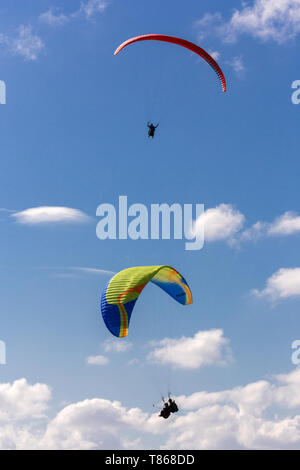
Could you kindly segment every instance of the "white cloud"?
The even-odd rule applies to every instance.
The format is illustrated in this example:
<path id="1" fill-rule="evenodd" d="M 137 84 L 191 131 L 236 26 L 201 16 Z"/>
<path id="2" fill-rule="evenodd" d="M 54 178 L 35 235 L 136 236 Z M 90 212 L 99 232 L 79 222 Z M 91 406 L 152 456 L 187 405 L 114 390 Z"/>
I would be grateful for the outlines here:
<path id="1" fill-rule="evenodd" d="M 81 1 L 80 6 L 76 11 L 67 15 L 63 13 L 55 14 L 52 9 L 50 9 L 40 15 L 39 18 L 40 21 L 47 24 L 51 26 L 59 26 L 64 24 L 83 15 L 87 20 L 92 19 L 95 15 L 99 13 L 103 13 L 109 3 L 105 0 L 87 0 L 85 1 Z"/>
<path id="2" fill-rule="evenodd" d="M 106 357 L 102 355 L 98 355 L 96 356 L 89 356 L 86 361 L 88 365 L 95 365 L 100 366 L 105 365 L 109 363 L 109 359 Z"/>
<path id="3" fill-rule="evenodd" d="M 209 392 L 203 391 L 175 397 L 180 409 L 179 413 L 164 421 L 155 414 L 146 413 L 138 408 L 128 409 L 119 402 L 98 398 L 88 399 L 67 405 L 53 418 L 41 419 L 47 407 L 50 396 L 49 386 L 42 384 L 29 385 L 25 379 L 9 384 L 0 384 L 1 423 L 0 432 L 0 449 L 151 449 L 155 448 L 174 449 L 300 449 L 300 399 L 299 391 L 300 383 L 300 367 L 289 373 L 276 376 L 272 380 L 263 380 L 217 392 Z M 161 443 L 155 447 L 154 441 Z"/>
<path id="4" fill-rule="evenodd" d="M 32 26 L 27 26 L 21 25 L 18 30 L 18 34 L 15 36 L 10 36 L 2 34 L 0 36 L 0 44 L 5 45 L 13 54 L 21 56 L 27 60 L 36 60 L 38 56 L 44 47 L 44 44 L 40 37 L 32 32 Z"/>
<path id="5" fill-rule="evenodd" d="M 212 51 L 210 50 L 208 51 L 212 58 L 217 61 L 218 60 L 219 60 L 221 55 L 220 52 L 216 51 Z"/>
<path id="6" fill-rule="evenodd" d="M 49 425 L 42 441 L 42 448 L 63 449 L 131 449 L 135 447 L 137 443 L 136 436 L 130 440 L 130 434 L 131 430 L 138 431 L 143 425 L 147 415 L 137 408 L 128 410 L 122 406 L 120 402 L 96 398 L 89 400 L 85 400 L 81 402 L 69 405 L 60 412 Z"/>
<path id="7" fill-rule="evenodd" d="M 300 395 L 298 392 L 300 384 L 300 369 L 298 368 L 292 372 L 287 374 L 280 374 L 276 376 L 277 381 L 280 383 L 280 387 L 275 391 L 275 402 L 289 409 L 292 409 L 300 406 Z"/>
<path id="8" fill-rule="evenodd" d="M 31 25 L 20 25 L 17 31 L 17 34 L 11 35 L 0 33 L 0 44 L 6 47 L 12 54 L 22 56 L 24 59 L 33 61 L 37 59 L 39 55 L 45 46 L 43 40 L 38 35 L 34 33 Z M 96 14 L 103 13 L 109 3 L 104 0 L 87 0 L 85 1 L 81 1 L 80 6 L 75 12 L 67 15 L 63 13 L 56 14 L 51 8 L 40 15 L 39 18 L 40 22 L 53 26 L 63 25 L 73 19 L 83 16 L 88 20 L 93 18 Z"/>
<path id="9" fill-rule="evenodd" d="M 135 358 L 131 359 L 129 362 L 128 360 L 128 365 L 131 366 L 136 366 L 140 364 L 140 363 L 139 359 Z"/>
<path id="10" fill-rule="evenodd" d="M 226 204 L 222 203 L 214 208 L 207 209 L 195 222 L 191 231 L 191 235 L 195 236 L 197 233 L 201 233 L 201 230 L 204 226 L 204 236 L 206 242 L 210 242 L 222 240 L 226 240 L 231 246 L 239 246 L 242 242 L 258 241 L 259 239 L 277 236 L 288 236 L 300 233 L 300 217 L 296 212 L 288 211 L 271 222 L 258 221 L 248 228 L 242 230 L 245 223 L 245 216 L 239 211 L 233 208 L 232 204 Z"/>
<path id="11" fill-rule="evenodd" d="M 214 208 L 207 209 L 195 222 L 191 233 L 194 235 L 204 227 L 204 231 L 205 241 L 207 242 L 230 239 L 239 231 L 242 229 L 245 219 L 244 215 L 234 209 L 232 205 L 228 204 L 221 204 Z"/>
<path id="12" fill-rule="evenodd" d="M 206 331 L 200 331 L 192 337 L 184 337 L 177 339 L 166 338 L 158 342 L 153 344 L 155 346 L 154 350 L 149 353 L 148 360 L 163 364 L 170 364 L 176 367 L 186 369 L 194 369 L 213 364 L 225 364 L 230 361 L 231 355 L 228 339 L 224 338 L 222 329 L 214 329 Z"/>
<path id="13" fill-rule="evenodd" d="M 253 241 L 257 241 L 262 238 L 277 236 L 288 236 L 296 234 L 300 232 L 300 217 L 296 212 L 287 211 L 282 215 L 278 217 L 271 223 L 259 221 L 254 224 L 239 234 L 231 241 L 233 245 L 235 244 L 237 245 L 242 242 Z"/>
<path id="14" fill-rule="evenodd" d="M 241 76 L 245 71 L 245 68 L 242 57 L 241 56 L 237 56 L 233 58 L 229 63 L 237 75 Z"/>
<path id="15" fill-rule="evenodd" d="M 48 402 L 51 398 L 51 393 L 50 389 L 47 385 L 38 383 L 34 385 L 30 385 L 24 377 L 23 379 L 16 380 L 12 383 L 0 383 L 0 422 L 2 424 L 17 420 L 22 420 L 30 418 L 42 418 L 48 406 Z"/>
<path id="16" fill-rule="evenodd" d="M 242 232 L 240 236 L 239 241 L 256 241 L 260 239 L 262 237 L 266 235 L 267 231 L 268 224 L 264 223 L 265 222 L 258 221 L 249 228 Z"/>
<path id="17" fill-rule="evenodd" d="M 300 268 L 281 268 L 272 275 L 266 282 L 266 287 L 260 291 L 256 289 L 252 291 L 256 296 L 260 297 L 264 297 L 268 298 L 272 300 L 277 300 L 287 298 L 300 296 Z"/>
<path id="18" fill-rule="evenodd" d="M 295 38 L 300 32 L 300 0 L 254 0 L 250 5 L 242 2 L 241 8 L 235 10 L 229 21 L 225 21 L 219 13 L 212 14 L 208 13 L 203 16 L 196 24 L 199 30 L 199 37 L 202 38 L 208 34 L 217 34 L 226 42 L 235 42 L 240 34 L 247 34 L 264 41 L 272 40 L 280 44 L 284 42 Z"/>
<path id="19" fill-rule="evenodd" d="M 87 222 L 90 218 L 80 210 L 66 207 L 53 206 L 55 207 L 47 206 L 42 206 L 40 207 L 30 208 L 23 211 L 12 214 L 11 217 L 14 217 L 18 223 L 23 224 L 34 225 L 48 223 L 82 223 Z"/>
<path id="20" fill-rule="evenodd" d="M 300 415 L 290 416 L 290 410 L 299 407 L 300 399 L 297 391 L 300 384 L 300 369 L 297 369 L 288 374 L 275 376 L 276 384 L 263 380 L 249 384 L 243 387 L 239 387 L 215 393 L 201 392 L 195 393 L 187 397 L 183 396 L 177 398 L 182 408 L 189 411 L 187 415 L 178 418 L 172 429 L 170 438 L 166 442 L 165 448 L 214 449 L 271 449 L 298 448 L 300 441 Z M 286 408 L 288 410 L 287 415 L 280 420 L 276 415 L 276 411 L 281 410 L 281 415 Z M 268 417 L 263 416 L 268 412 Z"/>
<path id="21" fill-rule="evenodd" d="M 81 2 L 80 9 L 79 11 L 84 13 L 85 15 L 88 19 L 98 13 L 102 13 L 105 9 L 107 6 L 107 1 L 101 0 L 88 0 L 83 2 Z"/>
<path id="22" fill-rule="evenodd" d="M 234 40 L 238 34 L 247 33 L 264 40 L 272 40 L 281 43 L 298 35 L 300 31 L 300 0 L 255 0 L 252 6 L 245 5 L 241 10 L 236 10 L 227 26 L 227 30 L 228 38 Z"/>
<path id="23" fill-rule="evenodd" d="M 206 13 L 201 19 L 195 22 L 195 25 L 198 31 L 198 37 L 199 41 L 201 41 L 208 35 L 209 31 L 213 29 L 215 32 L 215 30 L 217 26 L 215 25 L 220 25 L 222 21 L 222 17 L 220 13 L 216 13 L 212 14 L 210 13 Z"/>
<path id="24" fill-rule="evenodd" d="M 125 352 L 129 351 L 132 347 L 132 343 L 125 339 L 116 340 L 112 339 L 107 339 L 104 343 L 103 345 L 105 352 Z"/>
<path id="25" fill-rule="evenodd" d="M 284 214 L 276 219 L 270 226 L 268 230 L 268 235 L 289 235 L 300 232 L 300 216 L 293 212 L 289 211 Z"/>
<path id="26" fill-rule="evenodd" d="M 66 267 L 51 266 L 47 267 L 42 267 L 32 268 L 34 269 L 50 271 L 55 271 L 51 273 L 51 277 L 72 278 L 81 278 L 85 275 L 100 276 L 111 276 L 116 273 L 111 271 L 98 268 L 78 267 Z"/>
<path id="27" fill-rule="evenodd" d="M 49 9 L 49 10 L 45 12 L 39 16 L 39 20 L 51 26 L 59 26 L 64 24 L 69 21 L 69 17 L 62 13 L 58 14 L 53 13 L 53 9 Z"/>
<path id="28" fill-rule="evenodd" d="M 114 272 L 107 270 L 100 269 L 96 268 L 80 267 L 72 267 L 68 269 L 70 269 L 84 273 L 88 274 L 103 275 L 111 275 L 115 274 Z"/>

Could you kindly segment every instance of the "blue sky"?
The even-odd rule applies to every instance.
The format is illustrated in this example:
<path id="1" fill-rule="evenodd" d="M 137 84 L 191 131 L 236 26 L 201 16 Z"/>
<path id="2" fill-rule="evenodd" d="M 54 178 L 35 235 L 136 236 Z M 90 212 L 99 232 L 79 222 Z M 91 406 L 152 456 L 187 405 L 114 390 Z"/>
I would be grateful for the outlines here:
<path id="1" fill-rule="evenodd" d="M 300 439 L 300 404 L 294 393 L 300 381 L 299 369 L 291 361 L 291 343 L 298 338 L 300 282 L 299 254 L 299 107 L 291 103 L 291 83 L 298 78 L 298 60 L 300 0 L 251 0 L 246 7 L 239 1 L 182 2 L 175 0 L 145 2 L 136 0 L 26 1 L 21 6 L 15 1 L 2 1 L 0 46 L 1 79 L 6 83 L 6 105 L 0 105 L 1 165 L 1 229 L 0 308 L 2 315 L 0 338 L 7 347 L 7 364 L 0 366 L 1 448 L 299 448 Z M 96 208 L 103 203 L 117 204 L 120 195 L 127 195 L 129 204 L 204 204 L 205 243 L 201 251 L 185 251 L 183 240 L 99 240 L 96 236 Z M 179 270 L 188 281 L 194 296 L 193 306 L 182 308 L 154 286 L 148 286 L 135 307 L 129 336 L 122 351 L 105 328 L 100 313 L 100 293 L 112 274 L 130 266 L 168 264 Z M 113 52 L 124 39 L 144 33 L 171 34 L 197 43 L 214 55 L 227 77 L 228 91 L 223 95 L 215 73 L 204 62 L 182 48 L 152 42 L 133 45 L 115 57 Z M 170 386 L 182 409 L 179 415 L 162 424 L 152 406 Z M 165 364 L 153 364 L 147 358 L 153 349 L 161 349 L 164 337 L 171 341 L 171 360 L 166 351 Z M 147 139 L 147 120 L 161 123 L 154 141 Z M 98 358 L 98 365 L 87 364 L 90 357 Z M 41 433 L 31 431 L 33 423 Z"/>

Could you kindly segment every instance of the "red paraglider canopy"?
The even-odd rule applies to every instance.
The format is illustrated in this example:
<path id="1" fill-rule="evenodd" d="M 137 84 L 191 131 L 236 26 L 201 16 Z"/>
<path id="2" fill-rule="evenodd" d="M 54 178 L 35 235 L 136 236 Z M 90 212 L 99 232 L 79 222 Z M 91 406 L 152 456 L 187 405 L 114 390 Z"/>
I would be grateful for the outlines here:
<path id="1" fill-rule="evenodd" d="M 171 36 L 158 34 L 148 34 L 131 38 L 121 44 L 115 51 L 114 55 L 116 55 L 123 49 L 127 46 L 133 43 L 146 40 L 156 40 L 170 43 L 179 45 L 188 49 L 197 54 L 209 64 L 214 70 L 217 74 L 221 82 L 222 88 L 225 93 L 226 89 L 226 80 L 224 75 L 221 69 L 215 60 L 203 49 L 199 46 L 193 43 L 183 39 Z"/>

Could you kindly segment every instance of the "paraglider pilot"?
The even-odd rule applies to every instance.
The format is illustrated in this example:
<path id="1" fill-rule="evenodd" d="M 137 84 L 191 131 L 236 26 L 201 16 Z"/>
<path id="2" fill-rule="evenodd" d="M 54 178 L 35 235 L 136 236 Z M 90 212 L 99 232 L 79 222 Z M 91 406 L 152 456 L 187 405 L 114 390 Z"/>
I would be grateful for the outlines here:
<path id="1" fill-rule="evenodd" d="M 164 403 L 164 406 L 159 415 L 159 417 L 164 417 L 162 418 L 167 419 L 170 415 L 172 413 L 178 412 L 178 407 L 174 399 L 173 401 L 170 397 L 168 401 L 169 402 Z"/>
<path id="2" fill-rule="evenodd" d="M 148 137 L 152 137 L 153 138 L 155 134 L 155 130 L 156 130 L 159 124 L 159 122 L 155 127 L 153 123 L 148 122 L 147 124 L 148 128 Z"/>
<path id="3" fill-rule="evenodd" d="M 164 406 L 159 415 L 159 417 L 164 417 L 162 418 L 167 419 L 170 415 L 171 412 L 169 407 L 168 403 L 164 403 Z"/>
<path id="4" fill-rule="evenodd" d="M 170 412 L 173 413 L 178 412 L 178 407 L 176 403 L 175 404 L 175 400 L 172 400 L 170 397 L 168 401 L 169 402 L 168 407 L 169 405 Z"/>

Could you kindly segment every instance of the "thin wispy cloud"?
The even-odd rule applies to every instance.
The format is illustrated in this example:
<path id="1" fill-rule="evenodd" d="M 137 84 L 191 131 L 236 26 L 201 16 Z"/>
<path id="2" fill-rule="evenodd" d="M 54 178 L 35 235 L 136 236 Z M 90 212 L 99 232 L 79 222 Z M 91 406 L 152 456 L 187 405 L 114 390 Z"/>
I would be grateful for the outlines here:
<path id="1" fill-rule="evenodd" d="M 108 2 L 103 0 L 88 0 L 86 1 L 81 1 L 79 8 L 71 13 L 67 14 L 61 13 L 57 13 L 51 8 L 43 13 L 39 17 L 39 21 L 46 24 L 50 26 L 61 26 L 76 18 L 83 17 L 89 20 L 93 19 L 97 14 L 103 13 L 108 5 Z"/>
<path id="2" fill-rule="evenodd" d="M 220 52 L 216 51 L 214 51 L 208 50 L 208 52 L 215 61 L 216 59 L 216 61 L 220 59 L 221 55 Z"/>
<path id="3" fill-rule="evenodd" d="M 89 222 L 91 219 L 90 217 L 80 210 L 72 208 L 56 206 L 43 206 L 39 207 L 31 208 L 18 212 L 11 215 L 19 224 L 30 225 L 50 224 L 63 223 L 67 224 L 72 223 L 72 224 L 76 223 L 80 224 Z"/>
<path id="4" fill-rule="evenodd" d="M 0 212 L 13 213 L 18 211 L 14 210 L 13 210 L 5 208 L 0 208 Z"/>
<path id="5" fill-rule="evenodd" d="M 28 26 L 22 25 L 18 28 L 18 31 L 16 35 L 12 35 L 0 34 L 0 44 L 6 47 L 7 50 L 14 55 L 22 56 L 25 60 L 29 60 L 33 61 L 37 59 L 39 55 L 44 48 L 44 43 L 38 35 L 34 33 L 31 25 Z"/>
<path id="6" fill-rule="evenodd" d="M 128 366 L 136 366 L 140 364 L 140 360 L 138 358 L 134 358 L 128 361 Z"/>
<path id="7" fill-rule="evenodd" d="M 237 56 L 227 63 L 232 67 L 232 68 L 236 74 L 240 77 L 242 77 L 244 74 L 246 70 L 243 60 L 241 56 Z"/>
<path id="8" fill-rule="evenodd" d="M 216 29 L 218 24 L 219 26 L 222 22 L 222 17 L 220 13 L 216 12 L 217 13 L 205 13 L 203 17 L 195 22 L 194 24 L 197 30 L 197 32 L 198 40 L 201 41 L 207 36 L 211 30 L 212 29 Z"/>
<path id="9" fill-rule="evenodd" d="M 268 231 L 267 228 L 267 224 L 264 222 L 258 221 L 250 227 L 240 233 L 238 238 L 236 238 L 234 242 L 238 243 L 242 242 L 257 241 L 263 237 L 267 235 Z"/>
<path id="10" fill-rule="evenodd" d="M 115 352 L 120 353 L 129 351 L 132 347 L 133 346 L 131 342 L 125 339 L 120 341 L 120 340 L 109 339 L 104 342 L 103 347 L 106 353 L 107 352 Z"/>
<path id="11" fill-rule="evenodd" d="M 108 2 L 103 0 L 89 0 L 87 1 L 82 1 L 80 7 L 79 12 L 81 12 L 89 19 L 96 14 L 104 12 L 108 4 Z"/>
<path id="12" fill-rule="evenodd" d="M 37 60 L 42 51 L 45 49 L 45 44 L 42 38 L 36 33 L 35 33 L 32 25 L 23 25 L 23 24 L 18 27 L 16 34 L 10 34 L 0 33 L 0 45 L 13 55 L 20 56 L 26 60 L 33 61 Z M 89 20 L 95 17 L 99 13 L 103 13 L 109 3 L 103 0 L 89 0 L 80 2 L 80 7 L 71 14 L 58 13 L 52 8 L 40 14 L 38 18 L 39 22 L 53 27 L 57 26 L 61 26 L 73 19 L 82 16 Z"/>
<path id="13" fill-rule="evenodd" d="M 96 355 L 98 356 L 90 356 L 86 359 L 86 363 L 89 365 L 101 366 L 106 365 L 109 363 L 109 359 L 105 356 L 101 355 Z"/>
<path id="14" fill-rule="evenodd" d="M 116 274 L 112 271 L 102 269 L 86 267 L 70 267 L 69 269 L 83 273 L 95 275 L 111 275 Z"/>
<path id="15" fill-rule="evenodd" d="M 39 270 L 50 271 L 50 277 L 53 278 L 77 279 L 81 279 L 88 276 L 108 276 L 110 277 L 115 273 L 111 271 L 98 268 L 86 267 L 78 267 L 48 266 L 43 266 L 39 267 L 32 268 Z"/>
<path id="16" fill-rule="evenodd" d="M 43 13 L 39 16 L 39 20 L 42 22 L 47 24 L 51 26 L 59 26 L 63 25 L 69 21 L 70 21 L 70 17 L 62 13 L 55 14 L 53 10 L 49 8 L 49 10 Z"/>
<path id="17" fill-rule="evenodd" d="M 52 278 L 70 279 L 77 279 L 79 276 L 76 274 L 74 273 L 66 272 L 64 273 L 53 273 L 49 276 Z"/>

